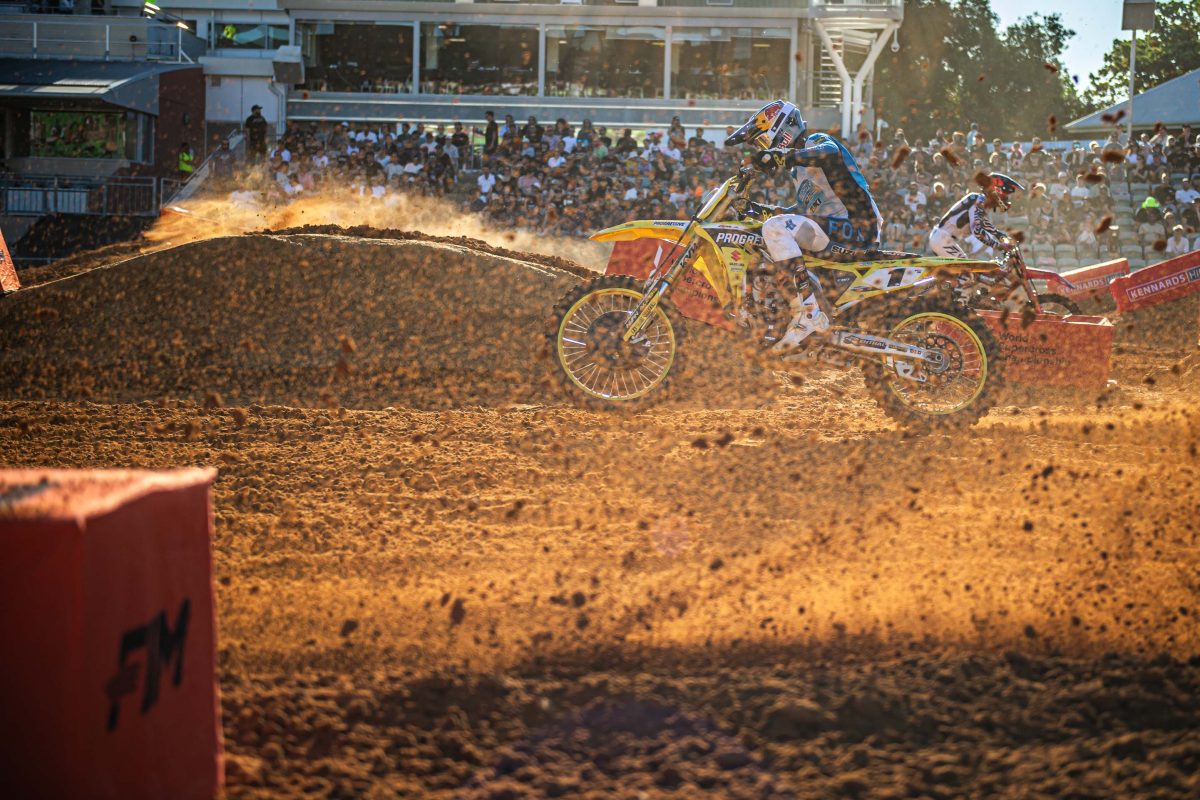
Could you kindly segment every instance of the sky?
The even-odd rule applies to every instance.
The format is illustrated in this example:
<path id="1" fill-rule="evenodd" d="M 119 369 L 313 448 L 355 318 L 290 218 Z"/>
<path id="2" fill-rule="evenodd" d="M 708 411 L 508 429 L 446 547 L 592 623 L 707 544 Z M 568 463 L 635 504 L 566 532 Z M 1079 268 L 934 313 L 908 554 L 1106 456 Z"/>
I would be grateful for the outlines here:
<path id="1" fill-rule="evenodd" d="M 992 9 L 999 16 L 1001 29 L 1035 12 L 1044 15 L 1059 13 L 1067 28 L 1076 32 L 1064 55 L 1064 62 L 1071 75 L 1079 77 L 1079 87 L 1081 91 L 1089 86 L 1088 75 L 1103 66 L 1103 57 L 1109 51 L 1113 38 L 1128 38 L 1128 34 L 1121 31 L 1122 0 L 1036 0 L 993 0 Z"/>

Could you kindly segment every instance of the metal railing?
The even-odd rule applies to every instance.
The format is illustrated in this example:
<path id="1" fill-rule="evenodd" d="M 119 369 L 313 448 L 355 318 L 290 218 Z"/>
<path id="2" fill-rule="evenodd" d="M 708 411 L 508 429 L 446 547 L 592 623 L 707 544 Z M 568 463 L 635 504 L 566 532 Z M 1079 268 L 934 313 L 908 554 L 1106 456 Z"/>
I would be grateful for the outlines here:
<path id="1" fill-rule="evenodd" d="M 166 177 L 137 177 L 115 176 L 95 178 L 43 175 L 0 175 L 0 214 L 19 216 L 38 216 L 50 214 L 157 216 L 164 206 L 187 198 L 202 185 L 212 170 L 212 163 L 217 150 L 213 149 L 189 179 Z M 239 132 L 234 132 L 229 138 L 232 150 L 237 151 L 244 139 Z"/>
<path id="2" fill-rule="evenodd" d="M 903 8 L 903 0 L 811 0 L 811 6 L 816 7 L 822 7 L 834 9 L 844 8 L 848 9 L 871 8 Z"/>
<path id="3" fill-rule="evenodd" d="M 155 216 L 159 214 L 163 195 L 172 179 L 149 177 L 78 178 L 74 177 L 30 175 L 9 175 L 0 177 L 0 214 L 18 216 L 40 216 L 49 214 Z"/>
<path id="4" fill-rule="evenodd" d="M 31 58 L 74 59 L 192 63 L 207 50 L 204 41 L 184 29 L 155 20 L 138 18 L 55 15 L 21 15 L 0 15 L 0 55 Z"/>

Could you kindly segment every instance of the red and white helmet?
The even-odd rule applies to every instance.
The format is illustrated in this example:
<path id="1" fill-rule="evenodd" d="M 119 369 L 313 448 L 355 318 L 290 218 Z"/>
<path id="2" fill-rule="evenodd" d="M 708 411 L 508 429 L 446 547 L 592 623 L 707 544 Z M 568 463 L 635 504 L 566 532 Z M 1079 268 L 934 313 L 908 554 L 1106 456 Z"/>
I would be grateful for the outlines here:
<path id="1" fill-rule="evenodd" d="M 754 114 L 745 124 L 726 139 L 725 146 L 735 146 L 749 141 L 761 149 L 792 147 L 803 141 L 807 129 L 807 125 L 798 108 L 792 104 L 783 100 L 775 100 L 765 106 Z"/>
<path id="2" fill-rule="evenodd" d="M 1024 187 L 1016 181 L 1008 176 L 1000 173 L 992 173 L 990 177 L 991 181 L 991 188 L 1004 206 L 1006 210 L 1012 207 L 1012 195 L 1019 191 L 1023 191 Z"/>

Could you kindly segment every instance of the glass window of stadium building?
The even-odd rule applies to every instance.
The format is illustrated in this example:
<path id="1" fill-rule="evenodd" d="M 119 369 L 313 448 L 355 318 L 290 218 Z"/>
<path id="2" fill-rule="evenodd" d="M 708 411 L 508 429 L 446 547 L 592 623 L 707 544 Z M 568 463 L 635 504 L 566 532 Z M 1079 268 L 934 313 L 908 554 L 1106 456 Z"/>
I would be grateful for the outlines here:
<path id="1" fill-rule="evenodd" d="M 606 24 L 602 21 L 563 25 L 561 16 L 553 21 L 483 23 L 474 21 L 297 21 L 295 38 L 305 61 L 305 82 L 299 87 L 312 92 L 356 92 L 469 96 L 533 96 L 586 98 L 756 100 L 788 95 L 794 39 L 794 21 L 773 27 Z M 214 34 L 228 47 L 249 47 L 276 35 L 275 26 L 216 27 Z"/>
<path id="2" fill-rule="evenodd" d="M 205 74 L 210 76 L 210 103 L 233 122 L 243 119 L 248 102 L 262 104 L 273 122 L 334 119 L 482 121 L 484 109 L 503 110 L 505 96 L 515 116 L 605 120 L 610 125 L 654 124 L 678 115 L 687 126 L 721 127 L 739 121 L 769 98 L 786 97 L 804 107 L 815 127 L 872 125 L 873 68 L 903 21 L 903 0 L 372 0 L 266 0 L 253 10 L 228 8 L 225 0 L 166 1 L 182 19 L 193 20 L 209 48 Z M 295 65 L 284 71 L 254 65 L 254 59 Z"/>
<path id="3" fill-rule="evenodd" d="M 348 92 L 413 93 L 414 24 L 406 22 L 330 22 L 301 22 L 296 25 L 296 36 L 305 60 L 305 81 L 302 88 L 323 92 Z"/>
<path id="4" fill-rule="evenodd" d="M 546 94 L 553 96 L 592 97 L 659 98 L 664 96 L 663 68 L 667 28 L 650 26 L 547 25 Z"/>

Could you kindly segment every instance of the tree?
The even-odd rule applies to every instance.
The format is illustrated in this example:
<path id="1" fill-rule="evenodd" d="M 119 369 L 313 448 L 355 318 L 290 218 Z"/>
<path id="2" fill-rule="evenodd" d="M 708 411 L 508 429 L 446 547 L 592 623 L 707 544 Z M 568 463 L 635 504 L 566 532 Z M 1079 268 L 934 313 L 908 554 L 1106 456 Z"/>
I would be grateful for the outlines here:
<path id="1" fill-rule="evenodd" d="M 1150 32 L 1139 32 L 1136 59 L 1137 91 L 1141 91 L 1200 67 L 1200 0 L 1159 0 L 1155 16 L 1155 29 Z M 1103 68 L 1090 76 L 1091 87 L 1084 97 L 1088 112 L 1098 110 L 1127 99 L 1128 93 L 1130 44 L 1128 39 L 1114 39 L 1110 51 L 1105 55 Z"/>
<path id="2" fill-rule="evenodd" d="M 1066 28 L 1058 15 L 1026 17 L 1001 32 L 989 0 L 908 0 L 899 52 L 881 58 L 875 81 L 875 110 L 880 117 L 911 134 L 908 139 L 926 138 L 940 128 L 949 131 L 965 129 L 970 122 L 978 122 L 985 135 L 1006 138 L 1025 138 L 1048 134 L 1048 118 L 1065 121 L 1078 113 L 1082 105 L 1060 60 L 1073 31 Z"/>
<path id="3" fill-rule="evenodd" d="M 1000 85 L 1000 99 L 1008 105 L 1007 120 L 1014 135 L 1019 138 L 1048 135 L 1054 138 L 1057 126 L 1079 116 L 1084 108 L 1074 84 L 1062 62 L 1062 54 L 1074 32 L 1066 28 L 1057 13 L 1044 18 L 1035 14 L 1007 27 L 1004 36 L 1005 59 L 1011 59 L 1011 68 L 1002 71 L 996 82 Z"/>

